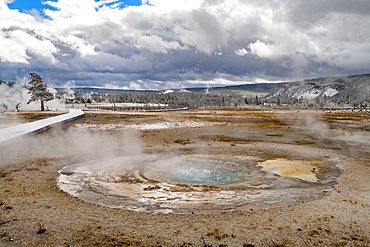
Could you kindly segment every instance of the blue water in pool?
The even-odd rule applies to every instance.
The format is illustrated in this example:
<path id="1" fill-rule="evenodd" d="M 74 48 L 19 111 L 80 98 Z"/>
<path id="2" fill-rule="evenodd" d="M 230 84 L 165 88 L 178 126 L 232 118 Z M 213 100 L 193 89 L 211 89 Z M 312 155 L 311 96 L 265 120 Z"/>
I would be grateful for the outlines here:
<path id="1" fill-rule="evenodd" d="M 245 180 L 242 172 L 237 170 L 221 168 L 222 167 L 207 167 L 185 166 L 180 166 L 173 171 L 172 178 L 177 181 L 182 182 L 196 184 L 226 184 L 230 183 L 241 182 Z"/>

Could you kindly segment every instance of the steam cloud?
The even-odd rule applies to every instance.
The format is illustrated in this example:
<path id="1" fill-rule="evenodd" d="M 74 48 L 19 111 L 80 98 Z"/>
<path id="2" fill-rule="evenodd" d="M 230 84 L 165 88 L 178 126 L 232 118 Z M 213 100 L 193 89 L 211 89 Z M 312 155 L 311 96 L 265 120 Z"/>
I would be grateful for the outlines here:
<path id="1" fill-rule="evenodd" d="M 341 129 L 331 129 L 329 124 L 323 121 L 316 115 L 308 113 L 304 113 L 303 122 L 297 124 L 303 126 L 307 130 L 311 132 L 316 138 L 321 139 L 327 139 L 335 141 L 352 142 L 366 144 L 370 143 L 370 134 L 365 132 L 361 133 L 359 131 L 351 132 L 347 130 Z"/>
<path id="2" fill-rule="evenodd" d="M 17 83 L 12 86 L 9 86 L 5 84 L 0 84 L 0 112 L 13 111 L 17 110 L 18 105 L 18 110 L 27 111 L 40 110 L 40 104 L 37 102 L 32 102 L 28 105 L 27 103 L 30 98 L 28 91 L 22 84 Z M 65 105 L 61 103 L 57 100 L 54 100 L 46 102 L 45 101 L 46 109 L 53 110 L 65 110 Z M 48 90 L 55 94 L 57 90 L 50 88 Z"/>
<path id="3" fill-rule="evenodd" d="M 67 130 L 63 129 L 63 124 L 58 127 L 54 127 L 46 132 L 39 134 L 33 134 L 26 136 L 4 143 L 0 143 L 0 155 L 2 164 L 6 164 L 41 158 L 63 158 L 67 157 L 82 160 L 87 160 L 105 157 L 112 157 L 120 155 L 129 155 L 140 154 L 142 149 L 141 142 L 136 131 L 125 131 L 120 134 L 113 135 L 100 132 L 93 132 L 86 130 Z"/>

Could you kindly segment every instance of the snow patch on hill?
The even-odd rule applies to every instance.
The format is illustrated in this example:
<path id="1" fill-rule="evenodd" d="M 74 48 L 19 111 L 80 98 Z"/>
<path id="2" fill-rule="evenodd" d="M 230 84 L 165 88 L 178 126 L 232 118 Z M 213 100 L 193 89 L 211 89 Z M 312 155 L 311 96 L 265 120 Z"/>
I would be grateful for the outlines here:
<path id="1" fill-rule="evenodd" d="M 168 94 L 178 92 L 182 93 L 186 92 L 189 93 L 190 91 L 183 89 L 170 89 L 166 90 L 162 92 L 159 92 L 163 94 Z"/>
<path id="2" fill-rule="evenodd" d="M 320 96 L 322 97 L 326 96 L 327 97 L 331 97 L 335 95 L 348 86 L 344 83 L 339 81 L 329 82 L 320 81 L 314 80 L 308 80 L 303 82 L 298 85 L 290 85 L 286 84 L 274 94 L 270 97 L 276 97 L 299 98 L 303 98 L 312 99 Z"/>

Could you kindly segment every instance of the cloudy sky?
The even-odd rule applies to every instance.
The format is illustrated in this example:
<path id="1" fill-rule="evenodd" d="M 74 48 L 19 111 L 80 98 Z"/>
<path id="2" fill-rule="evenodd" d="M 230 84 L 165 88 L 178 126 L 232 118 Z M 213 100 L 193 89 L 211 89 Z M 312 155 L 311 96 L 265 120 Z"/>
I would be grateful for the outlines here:
<path id="1" fill-rule="evenodd" d="M 0 0 L 0 79 L 7 81 L 27 82 L 31 71 L 38 72 L 49 85 L 57 86 L 66 85 L 115 87 L 129 89 L 154 89 L 203 86 L 207 84 L 216 85 L 230 85 L 263 82 L 288 81 L 318 77 L 370 73 L 370 0 L 364 0 L 198 0 L 133 0 L 127 1 L 105 0 L 45 0 Z"/>

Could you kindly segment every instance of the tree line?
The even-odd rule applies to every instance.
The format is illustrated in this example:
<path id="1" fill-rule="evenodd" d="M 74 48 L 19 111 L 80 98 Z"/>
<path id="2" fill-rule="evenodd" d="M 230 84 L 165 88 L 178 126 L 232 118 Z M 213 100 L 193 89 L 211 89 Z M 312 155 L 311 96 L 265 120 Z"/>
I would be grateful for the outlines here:
<path id="1" fill-rule="evenodd" d="M 60 100 L 64 100 L 66 104 L 90 104 L 95 102 L 126 103 L 154 104 L 163 105 L 174 108 L 187 107 L 191 108 L 224 107 L 247 106 L 254 106 L 259 105 L 283 107 L 308 108 L 325 108 L 344 107 L 365 108 L 370 106 L 370 93 L 362 97 L 351 96 L 350 93 L 340 97 L 335 97 L 319 96 L 314 98 L 274 97 L 264 97 L 256 95 L 228 94 L 221 94 L 205 92 L 194 92 L 182 90 L 161 91 L 157 92 L 118 94 L 106 94 L 93 92 L 85 93 L 70 91 L 59 92 L 55 95 L 48 91 L 48 87 L 43 81 L 40 75 L 34 72 L 30 72 L 31 79 L 25 87 L 30 95 L 30 100 L 26 103 L 35 102 L 40 102 L 41 111 L 45 111 L 45 102 L 56 98 Z M 0 85 L 4 84 L 12 88 L 16 83 L 12 82 L 7 82 L 0 80 Z"/>
<path id="2" fill-rule="evenodd" d="M 81 103 L 88 104 L 94 102 L 127 103 L 156 104 L 166 105 L 175 108 L 186 106 L 190 108 L 209 107 L 224 107 L 247 106 L 256 106 L 261 105 L 279 107 L 310 108 L 331 108 L 342 107 L 365 108 L 370 106 L 370 93 L 362 97 L 352 96 L 349 94 L 339 97 L 334 97 L 320 96 L 313 98 L 306 98 L 302 97 L 298 98 L 290 97 L 273 97 L 253 95 L 229 94 L 209 94 L 197 92 L 192 92 L 180 90 L 171 90 L 174 92 L 168 93 L 161 92 L 139 93 L 135 93 L 116 95 L 110 94 L 92 93 L 84 94 L 77 92 L 74 95 L 73 100 L 65 100 L 69 103 Z M 60 92 L 58 98 L 63 98 L 63 92 Z"/>
<path id="3" fill-rule="evenodd" d="M 361 97 L 355 96 L 351 96 L 348 92 L 346 95 L 334 97 L 320 96 L 313 98 L 306 98 L 302 97 L 298 98 L 290 97 L 284 97 L 264 98 L 264 101 L 268 104 L 273 104 L 279 106 L 285 106 L 299 108 L 347 108 L 351 107 L 356 108 L 366 108 L 370 107 L 370 93 L 366 94 Z"/>

